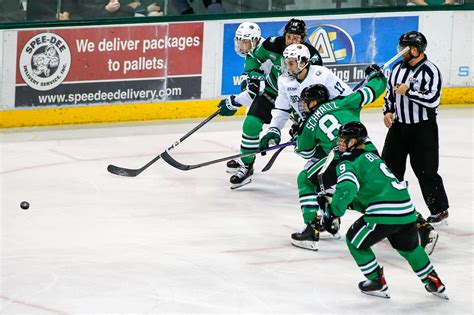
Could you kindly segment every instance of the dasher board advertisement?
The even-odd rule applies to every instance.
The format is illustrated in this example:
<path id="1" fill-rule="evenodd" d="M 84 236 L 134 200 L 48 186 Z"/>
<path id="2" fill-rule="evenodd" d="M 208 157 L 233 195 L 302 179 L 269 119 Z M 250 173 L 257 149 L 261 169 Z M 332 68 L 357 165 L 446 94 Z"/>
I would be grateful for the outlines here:
<path id="1" fill-rule="evenodd" d="M 163 101 L 199 98 L 201 88 L 203 23 L 187 23 L 80 28 L 18 31 L 17 52 L 17 68 L 15 86 L 15 107 L 57 105 L 76 105 L 122 103 L 131 103 L 145 101 Z"/>
<path id="2" fill-rule="evenodd" d="M 404 16 L 399 17 L 348 18 L 340 19 L 304 19 L 307 29 L 307 41 L 313 45 L 320 53 L 324 66 L 330 68 L 341 80 L 353 86 L 364 78 L 364 69 L 369 65 L 375 63 L 381 65 L 396 54 L 397 45 L 400 35 L 408 31 L 419 30 L 419 16 Z M 237 54 L 234 49 L 234 38 L 235 32 L 240 23 L 224 24 L 223 62 L 222 75 L 222 95 L 239 94 L 244 66 L 244 59 Z M 268 38 L 272 36 L 281 36 L 287 21 L 278 22 L 255 22 L 260 26 L 263 37 Z"/>

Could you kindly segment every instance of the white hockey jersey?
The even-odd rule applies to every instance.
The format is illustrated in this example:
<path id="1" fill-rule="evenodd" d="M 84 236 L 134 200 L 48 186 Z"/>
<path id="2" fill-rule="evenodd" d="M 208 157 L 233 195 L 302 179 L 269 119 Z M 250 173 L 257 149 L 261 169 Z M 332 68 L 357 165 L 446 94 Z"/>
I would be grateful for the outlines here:
<path id="1" fill-rule="evenodd" d="M 291 111 L 295 110 L 300 117 L 303 117 L 301 112 L 302 110 L 300 103 L 300 95 L 303 89 L 314 84 L 322 84 L 329 90 L 329 99 L 333 99 L 339 96 L 345 96 L 350 94 L 353 92 L 351 88 L 334 74 L 333 72 L 324 66 L 310 65 L 308 73 L 306 77 L 302 82 L 298 82 L 298 80 L 283 75 L 278 78 L 278 89 L 279 93 L 275 102 L 275 107 L 272 111 L 272 120 L 269 126 L 280 130 L 283 129 Z"/>

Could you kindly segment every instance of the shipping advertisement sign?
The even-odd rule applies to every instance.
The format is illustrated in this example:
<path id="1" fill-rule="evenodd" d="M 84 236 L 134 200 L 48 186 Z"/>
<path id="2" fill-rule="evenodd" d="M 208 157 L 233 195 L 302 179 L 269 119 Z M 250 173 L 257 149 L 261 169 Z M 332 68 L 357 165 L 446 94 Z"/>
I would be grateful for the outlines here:
<path id="1" fill-rule="evenodd" d="M 179 23 L 173 24 L 79 28 L 25 31 L 18 31 L 17 64 L 15 102 L 16 107 L 32 106 L 125 103 L 149 101 L 167 101 L 199 98 L 201 90 L 203 23 Z"/>
<path id="2" fill-rule="evenodd" d="M 364 78 L 364 70 L 369 65 L 375 63 L 381 66 L 397 53 L 396 49 L 399 37 L 407 31 L 418 30 L 419 20 L 418 16 L 406 16 L 404 17 L 386 17 L 343 19 L 315 20 L 305 20 L 307 28 L 307 40 L 319 51 L 324 65 L 330 69 L 345 82 L 354 86 Z M 235 94 L 240 93 L 240 86 L 244 65 L 244 58 L 240 57 L 234 50 L 234 38 L 235 32 L 240 23 L 224 24 L 222 84 L 222 95 Z M 258 22 L 264 38 L 282 35 L 286 21 L 280 22 Z"/>

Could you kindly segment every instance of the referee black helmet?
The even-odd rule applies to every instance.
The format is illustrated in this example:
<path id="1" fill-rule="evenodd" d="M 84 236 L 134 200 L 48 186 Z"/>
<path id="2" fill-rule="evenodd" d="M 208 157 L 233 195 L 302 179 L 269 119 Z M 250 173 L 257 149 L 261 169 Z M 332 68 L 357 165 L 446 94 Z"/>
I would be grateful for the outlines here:
<path id="1" fill-rule="evenodd" d="M 427 46 L 427 42 L 426 38 L 421 32 L 415 31 L 411 31 L 404 34 L 400 37 L 398 45 L 402 49 L 405 47 L 416 47 L 420 53 L 425 51 L 425 50 Z"/>

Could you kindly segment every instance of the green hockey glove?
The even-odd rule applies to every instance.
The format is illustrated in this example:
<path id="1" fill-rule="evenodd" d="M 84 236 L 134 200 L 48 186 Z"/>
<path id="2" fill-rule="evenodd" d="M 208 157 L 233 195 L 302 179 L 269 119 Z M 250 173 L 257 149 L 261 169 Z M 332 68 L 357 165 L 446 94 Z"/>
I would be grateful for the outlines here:
<path id="1" fill-rule="evenodd" d="M 234 97 L 236 96 L 232 95 L 225 99 L 221 100 L 219 104 L 218 103 L 218 108 L 220 108 L 219 114 L 222 116 L 233 116 L 236 112 L 242 105 L 236 102 Z"/>
<path id="2" fill-rule="evenodd" d="M 335 234 L 338 232 L 340 225 L 340 219 L 334 216 L 334 215 L 331 210 L 331 206 L 330 202 L 326 196 L 324 195 L 318 195 L 317 200 L 318 204 L 323 212 L 323 214 L 321 218 L 321 224 L 327 232 L 332 233 L 330 234 Z"/>
<path id="3" fill-rule="evenodd" d="M 274 144 L 271 145 L 277 145 L 280 143 L 281 139 L 281 133 L 279 129 L 273 127 L 268 130 L 268 131 L 262 138 L 260 141 L 259 146 L 259 150 L 263 150 L 267 149 L 270 145 L 270 141 L 273 141 Z"/>

